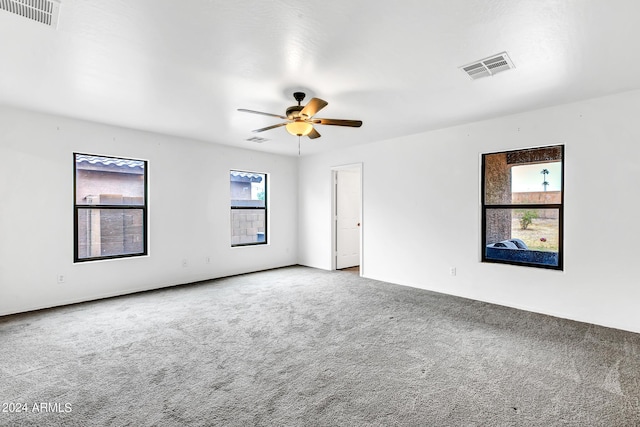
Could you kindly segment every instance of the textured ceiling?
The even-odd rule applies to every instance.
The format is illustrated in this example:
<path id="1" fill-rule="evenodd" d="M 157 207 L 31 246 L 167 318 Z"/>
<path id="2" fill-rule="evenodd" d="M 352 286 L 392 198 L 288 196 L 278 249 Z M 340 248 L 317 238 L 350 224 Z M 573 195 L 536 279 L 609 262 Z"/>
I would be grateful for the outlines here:
<path id="1" fill-rule="evenodd" d="M 295 102 L 291 94 L 299 89 L 330 103 L 316 117 L 364 120 L 361 129 L 317 125 L 321 139 L 302 138 L 302 155 L 358 144 L 629 90 L 640 88 L 640 24 L 640 0 L 399 0 L 392 2 L 351 0 L 312 2 L 282 0 L 260 1 L 187 0 L 61 0 L 60 17 L 57 29 L 0 10 L 0 104 L 251 149 L 297 156 L 298 140 L 281 128 L 254 135 L 250 130 L 278 123 L 280 119 L 238 112 L 238 107 L 281 114 Z M 507 50 L 516 68 L 484 79 L 473 81 L 458 67 Z M 245 140 L 256 135 L 269 140 L 261 144 Z"/>

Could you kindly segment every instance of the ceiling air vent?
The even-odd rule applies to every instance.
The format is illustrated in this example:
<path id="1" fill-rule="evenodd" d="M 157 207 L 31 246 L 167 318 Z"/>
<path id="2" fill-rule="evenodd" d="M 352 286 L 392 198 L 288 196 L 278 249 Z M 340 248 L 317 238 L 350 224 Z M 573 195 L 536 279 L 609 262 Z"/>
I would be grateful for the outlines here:
<path id="1" fill-rule="evenodd" d="M 0 10 L 4 10 L 16 14 L 25 18 L 33 20 L 55 28 L 57 28 L 58 17 L 60 5 L 59 1 L 51 0 L 0 0 Z"/>
<path id="2" fill-rule="evenodd" d="M 253 137 L 249 138 L 245 141 L 260 143 L 262 143 L 268 141 L 268 139 L 260 137 L 255 136 Z"/>
<path id="3" fill-rule="evenodd" d="M 474 80 L 479 78 L 491 76 L 500 72 L 515 68 L 511 60 L 506 52 L 505 52 L 480 60 L 464 66 L 460 67 L 470 78 Z"/>

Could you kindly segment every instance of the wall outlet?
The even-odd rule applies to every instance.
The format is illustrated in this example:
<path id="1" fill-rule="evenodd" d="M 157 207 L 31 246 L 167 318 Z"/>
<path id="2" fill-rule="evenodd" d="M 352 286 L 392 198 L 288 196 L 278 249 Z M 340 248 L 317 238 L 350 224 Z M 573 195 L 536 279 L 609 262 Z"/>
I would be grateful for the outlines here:
<path id="1" fill-rule="evenodd" d="M 208 255 L 205 259 L 205 263 L 208 264 L 212 263 L 211 262 L 211 257 L 209 256 Z"/>
<path id="2" fill-rule="evenodd" d="M 182 262 L 182 267 L 186 268 L 187 266 L 188 268 L 188 261 L 187 259 L 183 259 Z"/>
<path id="3" fill-rule="evenodd" d="M 57 283 L 64 283 L 66 278 L 65 277 L 63 274 L 58 274 L 57 277 Z"/>
<path id="4" fill-rule="evenodd" d="M 450 276 L 456 276 L 456 267 L 450 267 Z"/>

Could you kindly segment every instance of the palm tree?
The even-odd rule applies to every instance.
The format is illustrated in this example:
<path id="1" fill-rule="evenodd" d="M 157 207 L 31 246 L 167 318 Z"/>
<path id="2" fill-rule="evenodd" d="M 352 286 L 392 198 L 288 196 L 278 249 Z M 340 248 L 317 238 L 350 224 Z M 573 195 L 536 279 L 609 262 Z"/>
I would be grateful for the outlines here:
<path id="1" fill-rule="evenodd" d="M 545 168 L 539 173 L 543 174 L 543 182 L 542 184 L 544 188 L 544 191 L 547 191 L 547 187 L 549 184 L 549 183 L 546 179 L 546 175 L 550 173 L 548 169 Z"/>

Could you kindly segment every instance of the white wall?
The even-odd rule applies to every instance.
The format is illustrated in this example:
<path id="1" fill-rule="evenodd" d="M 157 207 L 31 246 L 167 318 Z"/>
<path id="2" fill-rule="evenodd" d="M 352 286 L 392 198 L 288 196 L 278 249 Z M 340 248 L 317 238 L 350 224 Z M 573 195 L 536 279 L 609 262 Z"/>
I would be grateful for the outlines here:
<path id="1" fill-rule="evenodd" d="M 640 90 L 612 96 L 354 147 L 335 152 L 302 158 L 299 165 L 299 247 L 301 264 L 324 269 L 331 269 L 331 167 L 363 161 L 363 205 L 364 276 L 372 278 L 636 332 L 640 332 L 640 289 L 637 270 L 640 238 L 637 216 L 640 176 Z M 481 153 L 555 144 L 565 143 L 565 205 L 564 272 L 480 262 L 480 157 Z M 457 277 L 449 276 L 449 267 L 457 267 Z M 421 188 L 416 192 L 407 182 L 413 182 Z M 411 217 L 413 210 L 423 214 L 420 218 Z"/>
<path id="2" fill-rule="evenodd" d="M 0 315 L 7 314 L 241 273 L 295 264 L 297 260 L 297 159 L 183 139 L 0 107 Z M 149 256 L 73 264 L 73 152 L 149 160 Z M 246 170 L 269 173 L 269 242 L 268 246 L 230 248 L 229 201 L 229 169 Z M 56 283 L 59 273 L 65 276 L 65 283 Z M 182 259 L 188 259 L 188 267 L 182 267 Z"/>

